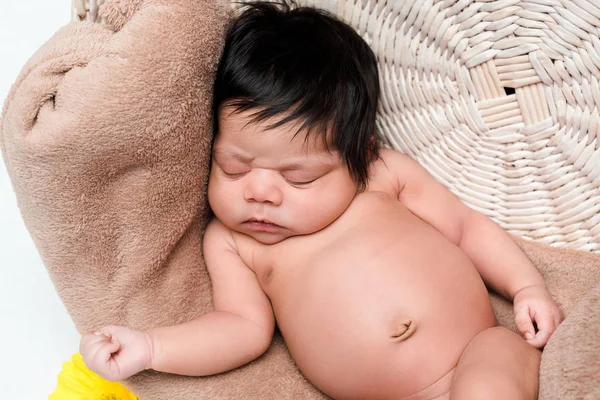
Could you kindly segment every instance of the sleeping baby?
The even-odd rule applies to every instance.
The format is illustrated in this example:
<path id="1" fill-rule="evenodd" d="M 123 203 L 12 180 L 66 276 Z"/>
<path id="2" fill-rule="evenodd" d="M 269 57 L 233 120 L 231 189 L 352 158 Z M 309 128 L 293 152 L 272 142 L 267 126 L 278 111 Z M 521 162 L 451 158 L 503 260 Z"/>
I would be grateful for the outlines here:
<path id="1" fill-rule="evenodd" d="M 83 336 L 80 350 L 88 367 L 108 380 L 121 380 L 146 369 L 196 376 L 211 375 L 234 369 L 256 359 L 269 348 L 276 321 L 291 354 L 304 376 L 325 394 L 338 399 L 535 399 L 537 395 L 540 351 L 563 318 L 539 273 L 508 234 L 489 219 L 466 206 L 407 155 L 379 147 L 374 136 L 379 87 L 376 59 L 368 45 L 352 28 L 322 11 L 283 4 L 249 3 L 230 26 L 215 85 L 215 132 L 208 195 L 214 217 L 204 233 L 204 256 L 213 287 L 214 311 L 181 325 L 154 328 L 144 332 L 117 326 L 106 326 Z M 497 325 L 486 286 L 514 302 L 516 324 L 523 337 Z"/>

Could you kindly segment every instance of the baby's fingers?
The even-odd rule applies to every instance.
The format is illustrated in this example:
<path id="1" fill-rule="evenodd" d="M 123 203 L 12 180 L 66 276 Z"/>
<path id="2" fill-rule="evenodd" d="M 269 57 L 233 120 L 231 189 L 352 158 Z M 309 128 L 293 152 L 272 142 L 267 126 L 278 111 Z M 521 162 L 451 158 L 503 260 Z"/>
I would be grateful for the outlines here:
<path id="1" fill-rule="evenodd" d="M 97 335 L 93 333 L 87 333 L 82 336 L 80 343 L 79 350 L 82 355 L 86 358 L 86 356 L 90 356 L 95 348 L 103 342 L 107 341 L 107 338 L 101 335 Z"/>
<path id="2" fill-rule="evenodd" d="M 515 322 L 518 329 L 523 335 L 525 339 L 529 341 L 535 337 L 535 330 L 532 319 L 529 313 L 529 307 L 525 306 L 515 308 Z"/>
<path id="3" fill-rule="evenodd" d="M 93 344 L 88 351 L 87 357 L 84 356 L 84 360 L 89 368 L 104 378 L 108 378 L 108 374 L 110 373 L 110 365 L 113 360 L 112 359 L 113 354 L 117 352 L 120 348 L 120 343 L 106 339 L 104 340 Z"/>
<path id="4" fill-rule="evenodd" d="M 108 341 L 108 342 L 103 345 L 98 351 L 97 355 L 99 360 L 106 363 L 110 360 L 113 354 L 117 352 L 120 348 L 120 344 L 121 343 Z"/>
<path id="5" fill-rule="evenodd" d="M 536 334 L 534 338 L 525 340 L 529 343 L 529 344 L 536 348 L 541 348 L 545 346 L 549 339 L 551 334 L 551 332 L 547 330 L 539 330 Z"/>
<path id="6" fill-rule="evenodd" d="M 537 348 L 541 348 L 545 346 L 554 330 L 556 329 L 555 321 L 552 315 L 547 315 L 540 317 L 536 315 L 536 322 L 538 329 L 538 331 L 533 339 L 527 340 L 531 345 Z"/>

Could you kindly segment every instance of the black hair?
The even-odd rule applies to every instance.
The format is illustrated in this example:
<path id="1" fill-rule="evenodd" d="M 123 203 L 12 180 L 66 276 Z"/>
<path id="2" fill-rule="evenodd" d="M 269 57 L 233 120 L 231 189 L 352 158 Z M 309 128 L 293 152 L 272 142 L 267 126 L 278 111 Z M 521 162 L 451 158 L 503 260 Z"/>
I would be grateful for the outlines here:
<path id="1" fill-rule="evenodd" d="M 324 10 L 306 7 L 297 7 L 293 0 L 284 0 L 278 3 L 258 2 L 243 2 L 241 14 L 233 20 L 228 30 L 222 58 L 217 73 L 214 94 L 215 131 L 218 135 L 218 111 L 223 104 L 233 106 L 237 112 L 255 109 L 254 122 L 282 116 L 280 120 L 268 127 L 275 128 L 291 121 L 303 122 L 298 131 L 303 129 L 323 135 L 324 144 L 330 143 L 338 152 L 362 190 L 367 186 L 369 163 L 379 156 L 375 134 L 376 109 L 379 97 L 379 78 L 375 55 L 366 42 L 351 27 Z"/>

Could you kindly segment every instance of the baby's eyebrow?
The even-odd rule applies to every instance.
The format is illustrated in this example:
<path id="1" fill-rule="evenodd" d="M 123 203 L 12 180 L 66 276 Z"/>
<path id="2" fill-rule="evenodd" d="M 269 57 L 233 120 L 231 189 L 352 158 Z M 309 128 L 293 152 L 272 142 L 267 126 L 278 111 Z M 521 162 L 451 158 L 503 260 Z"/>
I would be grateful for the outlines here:
<path id="1" fill-rule="evenodd" d="M 302 162 L 299 161 L 280 164 L 279 169 L 283 171 L 304 170 L 308 170 L 308 169 L 320 171 L 329 168 L 331 165 L 331 163 L 321 159 L 313 159 Z"/>
<path id="2" fill-rule="evenodd" d="M 231 151 L 225 151 L 217 147 L 214 150 L 215 155 L 218 156 L 227 156 L 232 157 L 241 162 L 247 164 L 251 163 L 251 161 L 255 158 L 251 157 L 247 157 L 239 153 Z"/>
<path id="3" fill-rule="evenodd" d="M 319 170 L 327 169 L 331 166 L 331 162 L 321 157 L 315 157 L 304 160 L 293 161 L 287 162 L 283 162 L 278 165 L 277 168 L 282 171 L 288 171 L 312 169 Z M 229 150 L 225 150 L 218 147 L 213 148 L 215 157 L 231 157 L 245 164 L 251 164 L 255 157 L 249 157 L 235 151 Z"/>
<path id="4" fill-rule="evenodd" d="M 293 162 L 289 163 L 283 163 L 279 166 L 282 171 L 299 170 L 307 167 L 307 163 Z"/>

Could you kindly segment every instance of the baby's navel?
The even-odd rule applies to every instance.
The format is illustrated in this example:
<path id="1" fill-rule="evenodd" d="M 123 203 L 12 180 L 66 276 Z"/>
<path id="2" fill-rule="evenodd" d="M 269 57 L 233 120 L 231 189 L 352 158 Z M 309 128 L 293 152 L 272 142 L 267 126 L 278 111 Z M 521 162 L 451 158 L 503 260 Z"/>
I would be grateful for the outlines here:
<path id="1" fill-rule="evenodd" d="M 415 320 L 395 318 L 392 323 L 390 327 L 390 338 L 395 341 L 403 341 L 407 339 L 415 333 L 416 329 L 416 324 Z"/>

